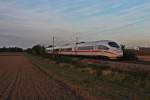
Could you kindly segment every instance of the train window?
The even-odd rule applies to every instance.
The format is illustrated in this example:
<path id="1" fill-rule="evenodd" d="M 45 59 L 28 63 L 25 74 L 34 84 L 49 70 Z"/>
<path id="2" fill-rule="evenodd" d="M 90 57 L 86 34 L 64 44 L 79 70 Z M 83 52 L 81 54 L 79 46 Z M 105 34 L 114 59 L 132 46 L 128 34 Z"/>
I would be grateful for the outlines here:
<path id="1" fill-rule="evenodd" d="M 72 51 L 72 48 L 63 48 L 62 51 Z"/>
<path id="2" fill-rule="evenodd" d="M 54 49 L 54 51 L 59 51 L 59 49 Z"/>
<path id="3" fill-rule="evenodd" d="M 109 42 L 108 45 L 112 47 L 119 48 L 119 45 L 117 43 L 113 42 Z"/>
<path id="4" fill-rule="evenodd" d="M 66 48 L 67 51 L 72 51 L 72 48 Z"/>
<path id="5" fill-rule="evenodd" d="M 93 50 L 93 46 L 86 46 L 84 47 L 78 47 L 78 50 Z"/>
<path id="6" fill-rule="evenodd" d="M 103 45 L 99 45 L 98 48 L 98 49 L 103 50 L 108 50 L 109 48 Z"/>

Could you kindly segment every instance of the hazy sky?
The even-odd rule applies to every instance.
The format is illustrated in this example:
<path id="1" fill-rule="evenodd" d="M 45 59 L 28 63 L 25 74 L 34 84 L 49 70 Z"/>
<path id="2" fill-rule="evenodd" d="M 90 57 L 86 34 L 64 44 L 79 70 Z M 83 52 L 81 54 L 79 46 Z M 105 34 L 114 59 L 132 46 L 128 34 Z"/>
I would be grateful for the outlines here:
<path id="1" fill-rule="evenodd" d="M 150 0 L 0 0 L 0 46 L 5 45 L 15 45 L 24 47 L 28 47 L 38 43 L 43 44 L 51 44 L 53 34 L 56 38 L 56 43 L 62 43 L 68 41 L 74 41 L 76 36 L 78 36 L 80 41 L 87 41 L 96 40 L 109 39 L 113 40 L 130 45 L 150 45 Z"/>

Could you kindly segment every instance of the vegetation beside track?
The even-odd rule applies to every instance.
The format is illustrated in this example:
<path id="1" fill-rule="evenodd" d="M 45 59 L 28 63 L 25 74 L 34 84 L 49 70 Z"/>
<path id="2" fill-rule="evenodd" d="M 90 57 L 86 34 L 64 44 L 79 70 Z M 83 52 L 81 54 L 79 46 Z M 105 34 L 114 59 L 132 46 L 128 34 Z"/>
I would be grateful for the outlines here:
<path id="1" fill-rule="evenodd" d="M 73 84 L 77 85 L 90 92 L 93 96 L 106 98 L 104 99 L 109 100 L 125 100 L 123 99 L 132 100 L 149 100 L 150 96 L 150 73 L 147 71 L 132 70 L 128 71 L 117 70 L 112 69 L 111 66 L 106 63 L 102 64 L 91 63 L 85 62 L 85 63 L 78 61 L 80 60 L 79 58 L 65 57 L 41 57 L 29 54 L 27 54 L 27 57 L 35 64 L 39 66 L 47 68 L 47 70 L 50 70 L 59 76 L 62 77 L 66 80 L 67 80 Z"/>

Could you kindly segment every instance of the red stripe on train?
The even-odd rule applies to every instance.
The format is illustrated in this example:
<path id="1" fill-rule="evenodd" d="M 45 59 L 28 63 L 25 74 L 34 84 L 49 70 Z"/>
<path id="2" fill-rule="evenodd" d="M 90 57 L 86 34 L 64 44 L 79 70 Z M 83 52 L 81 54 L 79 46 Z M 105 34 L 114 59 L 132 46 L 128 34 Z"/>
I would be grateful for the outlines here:
<path id="1" fill-rule="evenodd" d="M 116 55 L 117 54 L 109 51 L 103 51 L 91 50 L 79 50 L 77 51 L 60 51 L 63 52 L 103 52 L 112 54 Z"/>

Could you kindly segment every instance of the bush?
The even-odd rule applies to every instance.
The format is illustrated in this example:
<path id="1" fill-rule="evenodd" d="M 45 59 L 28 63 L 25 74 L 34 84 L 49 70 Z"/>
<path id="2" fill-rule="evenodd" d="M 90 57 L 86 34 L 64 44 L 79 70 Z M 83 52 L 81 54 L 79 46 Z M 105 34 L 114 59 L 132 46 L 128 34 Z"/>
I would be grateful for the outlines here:
<path id="1" fill-rule="evenodd" d="M 32 48 L 28 48 L 26 51 L 27 53 L 31 53 L 31 54 L 43 56 L 43 57 L 46 56 L 46 50 L 44 46 L 38 45 L 33 46 Z"/>
<path id="2" fill-rule="evenodd" d="M 32 53 L 32 49 L 30 48 L 28 48 L 24 51 L 31 54 Z"/>
<path id="3" fill-rule="evenodd" d="M 134 50 L 124 49 L 123 52 L 124 53 L 123 60 L 137 60 L 138 58 Z"/>
<path id="4" fill-rule="evenodd" d="M 73 63 L 71 64 L 76 63 L 77 63 L 77 59 L 71 57 L 63 56 L 51 56 L 50 59 L 57 61 L 59 64 L 59 62 L 62 63 Z"/>

